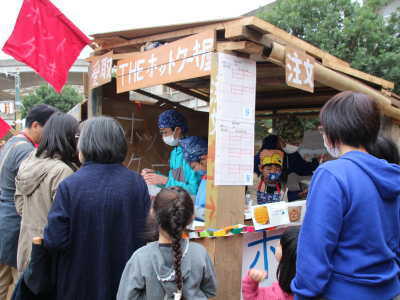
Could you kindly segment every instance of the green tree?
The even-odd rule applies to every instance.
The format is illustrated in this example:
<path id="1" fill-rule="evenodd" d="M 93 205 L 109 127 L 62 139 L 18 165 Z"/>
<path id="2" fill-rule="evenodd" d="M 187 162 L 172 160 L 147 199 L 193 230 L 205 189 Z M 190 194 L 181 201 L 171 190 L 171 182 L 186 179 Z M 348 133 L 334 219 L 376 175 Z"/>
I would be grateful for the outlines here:
<path id="1" fill-rule="evenodd" d="M 352 67 L 396 83 L 394 92 L 400 94 L 400 8 L 389 17 L 385 19 L 377 13 L 378 9 L 390 1 L 384 0 L 364 0 L 362 5 L 361 1 L 347 0 L 278 0 L 276 4 L 271 8 L 258 14 L 259 17 L 316 46 L 350 63 Z"/>
<path id="2" fill-rule="evenodd" d="M 23 97 L 21 110 L 22 118 L 25 118 L 30 109 L 34 106 L 38 104 L 46 104 L 51 105 L 57 108 L 63 112 L 67 112 L 77 104 L 83 100 L 83 96 L 72 87 L 70 86 L 65 86 L 60 94 L 56 93 L 52 87 L 44 85 L 36 89 L 30 94 Z"/>

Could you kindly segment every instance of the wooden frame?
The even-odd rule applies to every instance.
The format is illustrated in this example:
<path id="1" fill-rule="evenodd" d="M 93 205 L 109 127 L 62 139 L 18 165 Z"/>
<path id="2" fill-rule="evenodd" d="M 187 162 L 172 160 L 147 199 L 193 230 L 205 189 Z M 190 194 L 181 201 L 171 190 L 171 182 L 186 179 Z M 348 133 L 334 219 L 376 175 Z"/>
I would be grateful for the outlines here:
<path id="1" fill-rule="evenodd" d="M 279 111 L 283 113 L 317 114 L 322 105 L 338 91 L 351 90 L 368 94 L 377 102 L 386 116 L 400 122 L 400 99 L 388 91 L 394 87 L 394 83 L 351 68 L 349 64 L 310 44 L 256 17 L 243 17 L 234 19 L 172 26 L 115 33 L 101 34 L 95 35 L 95 42 L 99 45 L 92 56 L 100 55 L 110 50 L 114 51 L 113 57 L 115 61 L 126 59 L 139 52 L 144 44 L 155 41 L 170 42 L 192 35 L 211 30 L 216 32 L 216 50 L 255 60 L 258 64 L 256 109 L 261 113 Z M 207 193 L 208 227 L 222 227 L 243 222 L 244 198 L 244 186 L 215 186 L 212 177 L 214 173 L 215 135 L 213 120 L 209 118 L 209 152 Z M 238 236 L 226 238 L 205 239 L 201 242 L 206 246 L 215 265 L 219 282 L 219 290 L 217 299 L 240 299 L 241 260 L 237 258 L 241 255 L 242 237 Z M 286 46 L 297 48 L 315 59 L 314 75 L 315 85 L 313 94 L 286 86 L 284 74 Z M 208 101 L 211 115 L 216 108 L 215 91 L 209 85 L 216 73 L 215 65 L 211 70 L 211 76 L 169 83 L 166 85 L 189 95 Z M 89 116 L 102 114 L 102 86 L 91 91 L 89 102 Z M 138 90 L 139 93 L 152 97 L 162 103 L 180 108 L 179 104 L 142 90 Z M 133 32 L 134 38 L 128 37 Z"/>

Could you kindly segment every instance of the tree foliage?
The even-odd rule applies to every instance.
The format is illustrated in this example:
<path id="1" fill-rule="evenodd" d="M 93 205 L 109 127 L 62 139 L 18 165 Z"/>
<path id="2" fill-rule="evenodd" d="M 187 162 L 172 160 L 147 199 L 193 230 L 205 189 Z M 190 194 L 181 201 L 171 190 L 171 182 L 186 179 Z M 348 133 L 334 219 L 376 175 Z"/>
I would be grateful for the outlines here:
<path id="1" fill-rule="evenodd" d="M 44 85 L 36 89 L 30 94 L 23 97 L 21 110 L 22 118 L 25 118 L 30 109 L 34 106 L 38 104 L 47 104 L 53 106 L 57 108 L 63 112 L 67 112 L 77 104 L 83 100 L 83 96 L 72 87 L 70 86 L 65 86 L 60 94 L 56 93 L 52 87 Z"/>
<path id="2" fill-rule="evenodd" d="M 260 12 L 258 16 L 300 38 L 350 63 L 352 67 L 385 79 L 395 82 L 395 92 L 400 94 L 400 8 L 389 17 L 385 19 L 377 13 L 379 8 L 391 1 L 383 0 L 366 0 L 362 1 L 346 0 L 278 0 L 272 9 Z"/>

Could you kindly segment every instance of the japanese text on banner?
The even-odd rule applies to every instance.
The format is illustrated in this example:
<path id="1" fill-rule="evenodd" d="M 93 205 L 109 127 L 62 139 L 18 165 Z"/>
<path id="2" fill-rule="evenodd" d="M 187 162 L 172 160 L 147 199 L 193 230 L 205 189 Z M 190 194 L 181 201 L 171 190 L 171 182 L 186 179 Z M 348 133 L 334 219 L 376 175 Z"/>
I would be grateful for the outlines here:
<path id="1" fill-rule="evenodd" d="M 110 52 L 106 54 L 97 58 L 93 61 L 90 63 L 89 72 L 90 88 L 92 89 L 105 84 L 111 81 L 112 75 L 112 67 L 113 61 L 112 56 L 113 52 Z"/>
<path id="2" fill-rule="evenodd" d="M 135 54 L 131 57 L 118 62 L 117 73 L 117 91 L 118 93 L 150 86 L 172 82 L 209 75 L 211 71 L 211 55 L 215 48 L 215 31 L 206 31 L 159 47 L 151 50 Z"/>
<path id="3" fill-rule="evenodd" d="M 301 51 L 293 49 L 287 47 L 286 52 L 286 83 L 290 86 L 311 92 L 314 92 L 314 71 L 315 59 Z"/>

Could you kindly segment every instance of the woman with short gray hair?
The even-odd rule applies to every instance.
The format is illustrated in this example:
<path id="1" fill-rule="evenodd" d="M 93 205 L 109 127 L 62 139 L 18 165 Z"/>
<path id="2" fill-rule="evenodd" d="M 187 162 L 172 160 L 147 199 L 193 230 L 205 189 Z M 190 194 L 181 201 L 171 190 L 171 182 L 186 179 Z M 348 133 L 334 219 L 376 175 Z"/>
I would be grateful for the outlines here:
<path id="1" fill-rule="evenodd" d="M 60 184 L 54 203 L 48 217 L 48 225 L 45 230 L 44 237 L 44 245 L 57 255 L 57 271 L 56 278 L 57 300 L 82 299 L 91 299 L 102 300 L 115 299 L 120 279 L 125 265 L 134 251 L 145 244 L 142 234 L 150 204 L 149 197 L 146 184 L 140 175 L 127 169 L 122 164 L 127 153 L 127 145 L 123 129 L 114 119 L 107 117 L 97 117 L 86 121 L 83 125 L 78 143 L 79 156 L 83 165 L 81 169 Z"/>

